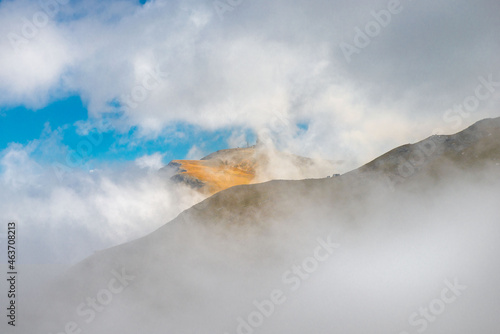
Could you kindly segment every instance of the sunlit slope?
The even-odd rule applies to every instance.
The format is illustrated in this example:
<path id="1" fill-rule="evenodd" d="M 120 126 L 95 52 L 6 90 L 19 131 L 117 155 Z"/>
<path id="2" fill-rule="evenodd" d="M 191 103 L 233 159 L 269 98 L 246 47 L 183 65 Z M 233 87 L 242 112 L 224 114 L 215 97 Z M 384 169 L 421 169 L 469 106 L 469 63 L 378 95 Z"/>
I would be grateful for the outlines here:
<path id="1" fill-rule="evenodd" d="M 186 184 L 206 194 L 213 194 L 233 186 L 264 182 L 274 179 L 289 179 L 322 178 L 335 173 L 335 164 L 330 161 L 306 158 L 274 150 L 257 145 L 252 147 L 221 150 L 213 153 L 199 160 L 174 160 L 164 168 L 174 172 L 173 181 Z"/>
<path id="2" fill-rule="evenodd" d="M 174 160 L 171 164 L 177 164 L 180 171 L 173 177 L 175 179 L 189 183 L 199 184 L 207 193 L 214 193 L 238 185 L 249 184 L 255 179 L 255 170 L 250 164 L 242 166 L 234 165 L 233 166 L 222 163 L 214 163 L 213 161 L 201 160 Z"/>

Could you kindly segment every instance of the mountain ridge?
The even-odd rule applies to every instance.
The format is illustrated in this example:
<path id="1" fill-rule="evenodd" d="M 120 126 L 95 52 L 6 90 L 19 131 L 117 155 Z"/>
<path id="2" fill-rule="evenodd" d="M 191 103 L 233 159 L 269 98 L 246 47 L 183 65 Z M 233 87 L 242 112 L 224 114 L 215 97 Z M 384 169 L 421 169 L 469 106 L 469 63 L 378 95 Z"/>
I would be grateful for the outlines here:
<path id="1" fill-rule="evenodd" d="M 171 179 L 175 182 L 185 184 L 206 194 L 211 195 L 225 189 L 239 185 L 265 182 L 274 179 L 298 179 L 312 177 L 320 178 L 335 173 L 336 162 L 320 159 L 314 159 L 303 157 L 285 152 L 281 152 L 273 148 L 262 145 L 256 145 L 246 148 L 236 148 L 220 150 L 212 153 L 198 160 L 173 160 L 160 171 L 174 173 Z"/>
<path id="2" fill-rule="evenodd" d="M 377 219 L 390 224 L 396 240 L 399 233 L 421 229 L 408 221 L 414 212 L 426 212 L 437 204 L 432 201 L 442 188 L 450 187 L 450 179 L 466 182 L 468 178 L 479 179 L 474 171 L 487 165 L 499 177 L 500 137 L 500 118 L 484 121 L 453 135 L 428 138 L 414 144 L 401 145 L 357 169 L 335 178 L 295 180 L 275 180 L 256 184 L 235 186 L 215 194 L 181 213 L 177 217 L 146 236 L 97 253 L 74 266 L 47 291 L 57 291 L 53 296 L 56 310 L 65 310 L 67 305 L 77 305 L 89 295 L 94 295 L 109 279 L 111 270 L 124 270 L 136 279 L 124 295 L 118 297 L 116 302 L 125 303 L 114 316 L 118 319 L 126 314 L 125 333 L 136 333 L 144 322 L 157 323 L 161 330 L 210 332 L 217 331 L 224 332 L 226 322 L 237 318 L 239 312 L 245 312 L 247 298 L 251 306 L 256 294 L 262 300 L 261 291 L 271 291 L 276 288 L 275 282 L 299 259 L 306 258 L 317 243 L 318 237 L 343 236 L 342 245 L 352 252 L 357 250 L 359 234 L 367 228 L 366 234 L 377 236 L 371 243 L 396 242 L 377 235 Z M 422 195 L 422 201 L 409 211 L 398 208 L 412 202 L 417 193 Z M 90 332 L 105 332 L 103 323 L 96 321 L 90 324 Z M 412 173 L 401 173 L 406 162 L 414 165 Z M 398 259 L 403 255 L 390 252 L 381 255 Z M 417 247 L 430 236 L 424 235 L 424 239 L 408 246 Z M 237 303 L 243 303 L 243 310 L 234 310 Z M 447 249 L 439 239 L 437 249 Z M 354 286 L 359 277 L 348 278 Z M 150 311 L 146 314 L 139 312 L 143 307 Z M 363 258 L 369 257 L 370 253 L 361 252 Z M 272 327 L 264 333 L 274 333 Z M 147 308 L 153 302 L 155 309 Z M 216 300 L 218 307 L 211 307 Z"/>

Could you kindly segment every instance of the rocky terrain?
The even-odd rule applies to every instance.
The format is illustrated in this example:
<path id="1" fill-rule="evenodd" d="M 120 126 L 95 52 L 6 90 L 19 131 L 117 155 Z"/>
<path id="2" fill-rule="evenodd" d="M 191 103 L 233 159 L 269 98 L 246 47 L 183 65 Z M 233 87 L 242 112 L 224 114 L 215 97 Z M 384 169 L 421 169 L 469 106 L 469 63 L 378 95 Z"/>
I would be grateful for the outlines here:
<path id="1" fill-rule="evenodd" d="M 337 167 L 335 162 L 322 159 L 312 159 L 278 151 L 262 145 L 257 145 L 247 148 L 237 148 L 221 150 L 211 154 L 199 160 L 173 160 L 161 171 L 165 173 L 174 173 L 171 179 L 176 182 L 185 184 L 202 192 L 209 195 L 237 185 L 265 182 L 274 179 L 290 179 L 323 178 L 334 173 Z"/>

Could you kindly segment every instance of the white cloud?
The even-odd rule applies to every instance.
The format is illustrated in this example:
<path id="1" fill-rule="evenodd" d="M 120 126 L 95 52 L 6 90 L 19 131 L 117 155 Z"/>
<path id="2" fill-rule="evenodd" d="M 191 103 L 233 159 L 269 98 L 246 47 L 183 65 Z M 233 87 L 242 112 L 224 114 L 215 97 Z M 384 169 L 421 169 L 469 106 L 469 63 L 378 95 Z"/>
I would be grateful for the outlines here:
<path id="1" fill-rule="evenodd" d="M 155 153 L 151 155 L 145 155 L 135 160 L 135 164 L 140 168 L 154 170 L 152 171 L 156 171 L 158 170 L 164 166 L 164 164 L 162 160 L 165 154 Z"/>
<path id="2" fill-rule="evenodd" d="M 3 152 L 0 165 L 2 166 L 3 170 L 1 176 L 4 183 L 15 189 L 28 185 L 35 185 L 34 180 L 41 174 L 43 170 L 41 166 L 30 158 L 30 154 L 33 148 L 25 148 L 17 144 L 13 144 L 8 149 Z"/>
<path id="3" fill-rule="evenodd" d="M 19 227 L 22 252 L 22 262 L 27 263 L 70 263 L 80 260 L 98 250 L 138 238 L 156 229 L 172 219 L 183 210 L 203 199 L 203 196 L 194 191 L 168 182 L 168 177 L 158 173 L 147 173 L 144 168 L 157 169 L 161 162 L 161 155 L 157 154 L 140 158 L 133 164 L 105 167 L 89 172 L 78 168 L 68 169 L 63 178 L 58 178 L 51 166 L 37 163 L 32 156 L 34 152 L 43 152 L 54 144 L 53 137 L 43 140 L 33 141 L 26 146 L 12 145 L 0 154 L 0 165 L 3 170 L 0 181 L 0 219 L 4 221 L 16 221 Z"/>
<path id="4" fill-rule="evenodd" d="M 187 2 L 151 1 L 144 6 L 125 1 L 72 3 L 60 7 L 58 15 L 31 40 L 26 50 L 17 55 L 4 37 L 0 50 L 0 105 L 24 104 L 38 108 L 52 99 L 76 92 L 82 96 L 97 124 L 104 113 L 117 110 L 110 103 L 133 97 L 132 104 L 124 105 L 124 116 L 112 124 L 122 129 L 139 125 L 141 135 L 155 136 L 175 120 L 214 130 L 223 127 L 243 126 L 256 130 L 269 127 L 277 113 L 289 122 L 289 130 L 274 134 L 278 141 L 299 153 L 297 142 L 302 141 L 310 154 L 325 153 L 329 158 L 346 157 L 364 161 L 394 145 L 429 135 L 437 123 L 443 123 L 443 113 L 473 91 L 478 76 L 493 73 L 498 79 L 498 47 L 490 41 L 500 32 L 491 17 L 495 4 L 486 0 L 471 4 L 464 1 L 452 8 L 444 2 L 438 2 L 429 9 L 425 3 L 404 2 L 404 10 L 348 64 L 339 49 L 341 40 L 350 41 L 354 36 L 356 26 L 363 27 L 373 18 L 369 12 L 387 7 L 387 1 L 363 1 L 347 6 L 340 2 L 314 2 L 298 0 L 286 3 L 248 2 L 225 14 L 221 21 L 210 2 L 192 0 Z M 0 36 L 21 29 L 23 16 L 31 17 L 41 7 L 32 0 L 0 3 Z M 463 128 L 480 118 L 498 114 L 498 93 L 463 123 Z M 294 125 L 302 121 L 310 122 L 312 128 L 325 128 L 318 132 L 299 135 Z M 392 124 L 392 140 L 379 128 Z M 159 66 L 164 74 L 156 81 L 150 77 Z"/>
<path id="5" fill-rule="evenodd" d="M 0 36 L 4 37 L 0 39 L 0 92 L 0 105 L 10 105 L 20 104 L 35 108 L 43 107 L 60 88 L 61 80 L 66 70 L 72 63 L 76 50 L 72 49 L 63 36 L 61 28 L 34 2 L 26 1 L 10 1 L 0 3 Z"/>
<path id="6" fill-rule="evenodd" d="M 186 156 L 186 159 L 191 160 L 198 160 L 202 158 L 208 154 L 203 150 L 196 145 L 193 145 Z"/>
<path id="7" fill-rule="evenodd" d="M 247 138 L 245 133 L 234 131 L 228 140 L 228 144 L 230 148 L 239 148 L 246 147 L 248 143 Z"/>

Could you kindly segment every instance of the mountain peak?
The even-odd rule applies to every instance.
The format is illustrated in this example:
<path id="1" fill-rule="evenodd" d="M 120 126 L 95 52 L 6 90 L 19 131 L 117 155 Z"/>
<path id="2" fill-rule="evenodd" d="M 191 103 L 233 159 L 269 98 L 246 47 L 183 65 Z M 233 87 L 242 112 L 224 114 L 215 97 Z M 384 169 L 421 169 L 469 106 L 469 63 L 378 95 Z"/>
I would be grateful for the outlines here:
<path id="1" fill-rule="evenodd" d="M 199 160 L 173 160 L 164 168 L 174 172 L 171 179 L 176 182 L 185 184 L 207 194 L 212 194 L 233 186 L 263 182 L 275 179 L 290 179 L 323 178 L 334 173 L 336 168 L 336 163 L 321 159 L 313 159 L 282 152 L 259 143 L 250 147 L 225 149 L 212 153 Z"/>

